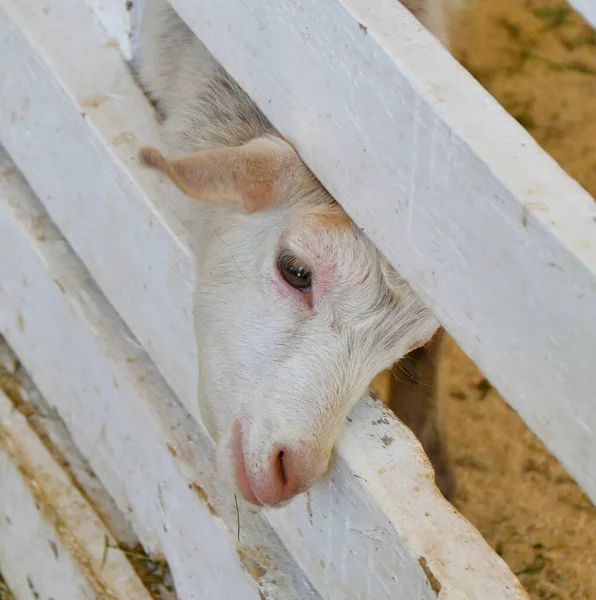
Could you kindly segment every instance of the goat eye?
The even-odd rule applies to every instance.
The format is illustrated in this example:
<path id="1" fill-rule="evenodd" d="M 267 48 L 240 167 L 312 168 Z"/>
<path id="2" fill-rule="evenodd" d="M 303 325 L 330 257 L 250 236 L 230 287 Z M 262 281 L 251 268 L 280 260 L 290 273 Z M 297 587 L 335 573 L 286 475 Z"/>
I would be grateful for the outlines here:
<path id="1" fill-rule="evenodd" d="M 311 288 L 311 283 L 312 275 L 308 266 L 303 263 L 295 256 L 287 252 L 283 252 L 279 257 L 278 262 L 279 271 L 288 284 L 300 291 L 304 293 L 309 292 Z"/>

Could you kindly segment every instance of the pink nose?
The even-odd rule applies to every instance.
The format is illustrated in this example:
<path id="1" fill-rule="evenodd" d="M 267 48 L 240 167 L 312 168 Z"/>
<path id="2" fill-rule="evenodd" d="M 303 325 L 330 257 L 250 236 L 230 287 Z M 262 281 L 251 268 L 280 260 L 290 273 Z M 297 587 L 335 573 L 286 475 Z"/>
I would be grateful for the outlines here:
<path id="1" fill-rule="evenodd" d="M 328 460 L 321 451 L 318 445 L 309 443 L 302 443 L 295 449 L 280 446 L 275 448 L 268 457 L 266 466 L 258 476 L 250 477 L 245 470 L 244 460 L 240 460 L 236 472 L 239 487 L 246 499 L 250 501 L 271 506 L 276 506 L 309 488 L 316 478 L 324 473 L 327 468 Z"/>

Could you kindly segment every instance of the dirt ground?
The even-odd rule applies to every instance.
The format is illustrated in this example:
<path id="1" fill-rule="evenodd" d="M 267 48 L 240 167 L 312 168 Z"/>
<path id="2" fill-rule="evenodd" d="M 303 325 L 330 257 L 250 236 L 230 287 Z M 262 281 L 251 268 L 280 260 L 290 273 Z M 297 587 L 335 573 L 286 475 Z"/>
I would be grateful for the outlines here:
<path id="1" fill-rule="evenodd" d="M 0 576 L 0 600 L 14 600 L 14 598 L 5 583 L 3 579 L 1 573 Z"/>
<path id="2" fill-rule="evenodd" d="M 455 505 L 476 526 L 517 575 L 533 599 L 596 600 L 596 509 L 539 441 L 493 389 L 450 338 L 445 345 L 440 371 L 441 399 L 445 407 L 449 442 L 458 482 Z M 466 12 L 459 15 L 455 33 L 455 55 L 472 73 L 566 170 L 596 198 L 596 33 L 563 2 L 549 0 L 466 0 Z"/>

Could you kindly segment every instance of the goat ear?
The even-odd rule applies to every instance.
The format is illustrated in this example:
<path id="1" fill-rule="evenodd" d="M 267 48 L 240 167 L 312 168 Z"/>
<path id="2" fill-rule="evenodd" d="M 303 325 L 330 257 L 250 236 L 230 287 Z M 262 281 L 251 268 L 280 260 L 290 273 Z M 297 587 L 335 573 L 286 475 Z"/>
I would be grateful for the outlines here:
<path id="1" fill-rule="evenodd" d="M 256 212 L 277 204 L 294 191 L 304 176 L 311 180 L 312 176 L 293 148 L 279 137 L 265 136 L 253 140 L 242 146 L 204 151 L 174 159 L 167 159 L 155 148 L 143 148 L 140 152 L 141 159 L 144 164 L 162 171 L 187 195 L 211 203 L 239 205 L 246 213 Z"/>

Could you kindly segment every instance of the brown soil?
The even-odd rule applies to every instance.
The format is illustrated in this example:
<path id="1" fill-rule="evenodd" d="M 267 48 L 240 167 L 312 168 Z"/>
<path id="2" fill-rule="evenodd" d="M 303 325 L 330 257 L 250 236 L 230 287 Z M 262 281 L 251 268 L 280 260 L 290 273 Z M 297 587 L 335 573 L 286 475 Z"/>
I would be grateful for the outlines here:
<path id="1" fill-rule="evenodd" d="M 445 406 L 448 438 L 458 482 L 455 504 L 506 561 L 534 599 L 596 599 L 596 509 L 518 416 L 501 398 L 450 338 L 446 343 L 440 370 L 441 400 Z M 459 15 L 454 54 L 556 160 L 592 194 L 596 197 L 596 33 L 563 2 L 549 0 L 466 0 L 466 13 Z"/>
<path id="2" fill-rule="evenodd" d="M 502 556 L 534 599 L 584 600 L 596 598 L 596 508 L 516 414 L 502 399 L 451 339 L 446 342 L 440 370 L 441 398 L 446 411 L 447 437 L 457 480 L 457 488 L 454 504 L 479 530 L 495 550 Z"/>
<path id="3" fill-rule="evenodd" d="M 14 600 L 14 598 L 11 593 L 3 579 L 1 573 L 0 576 L 0 600 Z"/>

